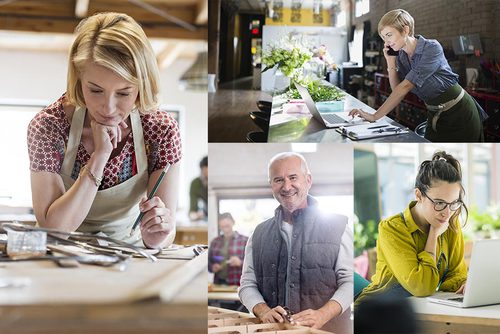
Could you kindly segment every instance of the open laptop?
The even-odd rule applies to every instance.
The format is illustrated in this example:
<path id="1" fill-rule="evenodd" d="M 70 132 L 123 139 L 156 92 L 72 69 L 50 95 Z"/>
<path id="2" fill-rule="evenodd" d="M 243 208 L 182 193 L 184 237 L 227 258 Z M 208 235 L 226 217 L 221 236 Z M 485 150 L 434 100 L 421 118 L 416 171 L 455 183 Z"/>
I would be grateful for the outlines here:
<path id="1" fill-rule="evenodd" d="M 463 295 L 452 293 L 439 292 L 432 296 L 427 298 L 428 301 L 462 308 L 488 305 L 495 304 L 500 304 L 500 290 L 498 287 L 498 280 L 500 276 L 500 258 L 498 257 L 500 253 L 500 239 L 489 239 L 487 240 L 479 240 L 474 243 L 467 279 L 465 294 Z"/>
<path id="2" fill-rule="evenodd" d="M 315 119 L 326 127 L 329 128 L 337 128 L 343 126 L 350 126 L 362 124 L 369 122 L 359 117 L 355 117 L 352 121 L 352 117 L 348 115 L 350 112 L 342 112 L 320 113 L 316 107 L 316 105 L 306 88 L 296 83 L 295 85 L 299 92 L 306 105 L 313 117 Z"/>

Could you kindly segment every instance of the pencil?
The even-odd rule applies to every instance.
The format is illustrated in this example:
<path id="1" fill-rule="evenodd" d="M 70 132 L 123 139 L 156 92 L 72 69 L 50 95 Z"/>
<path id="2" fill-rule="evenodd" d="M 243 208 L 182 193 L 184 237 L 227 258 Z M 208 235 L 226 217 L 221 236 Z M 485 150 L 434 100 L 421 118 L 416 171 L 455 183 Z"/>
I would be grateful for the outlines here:
<path id="1" fill-rule="evenodd" d="M 170 166 L 168 163 L 167 165 L 160 175 L 154 186 L 152 190 L 149 194 L 148 196 L 148 200 L 149 200 L 154 196 Z M 130 233 L 130 236 L 132 236 L 140 222 L 144 215 L 144 212 L 141 212 L 134 223 L 132 229 Z"/>

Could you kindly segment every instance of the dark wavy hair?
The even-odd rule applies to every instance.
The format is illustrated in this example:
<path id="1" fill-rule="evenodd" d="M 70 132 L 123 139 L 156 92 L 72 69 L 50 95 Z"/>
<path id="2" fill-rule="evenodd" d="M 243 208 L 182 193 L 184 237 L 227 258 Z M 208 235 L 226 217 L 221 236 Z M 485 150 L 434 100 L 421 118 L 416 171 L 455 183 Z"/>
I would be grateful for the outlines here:
<path id="1" fill-rule="evenodd" d="M 460 183 L 460 192 L 459 199 L 463 204 L 461 208 L 454 212 L 450 219 L 451 224 L 450 225 L 453 231 L 456 231 L 458 227 L 456 225 L 462 212 L 462 207 L 465 211 L 465 217 L 464 226 L 466 225 L 468 217 L 468 210 L 463 200 L 465 196 L 465 190 L 462 184 L 462 174 L 460 162 L 451 155 L 446 153 L 445 151 L 436 151 L 430 160 L 426 160 L 421 163 L 419 169 L 415 182 L 415 187 L 421 191 L 426 193 L 432 186 L 435 181 L 444 181 L 450 183 Z"/>

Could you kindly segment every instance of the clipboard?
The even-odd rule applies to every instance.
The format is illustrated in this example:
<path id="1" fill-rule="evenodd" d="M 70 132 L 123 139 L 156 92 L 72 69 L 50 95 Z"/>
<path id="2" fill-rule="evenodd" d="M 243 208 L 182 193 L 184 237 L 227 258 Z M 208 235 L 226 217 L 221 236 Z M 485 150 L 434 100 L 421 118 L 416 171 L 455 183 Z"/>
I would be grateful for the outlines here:
<path id="1" fill-rule="evenodd" d="M 336 129 L 336 131 L 345 136 L 353 140 L 362 140 L 366 139 L 397 135 L 410 132 L 408 128 L 402 128 L 398 126 L 390 124 L 386 121 L 380 121 L 372 123 L 346 127 L 343 126 Z"/>

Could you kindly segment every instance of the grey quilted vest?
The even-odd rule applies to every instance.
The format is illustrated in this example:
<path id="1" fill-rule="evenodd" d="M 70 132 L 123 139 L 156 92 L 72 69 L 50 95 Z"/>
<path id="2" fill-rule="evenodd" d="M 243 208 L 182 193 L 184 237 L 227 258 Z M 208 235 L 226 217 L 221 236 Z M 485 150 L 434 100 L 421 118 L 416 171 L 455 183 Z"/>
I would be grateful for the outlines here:
<path id="1" fill-rule="evenodd" d="M 258 288 L 268 306 L 272 308 L 278 305 L 287 306 L 295 313 L 308 309 L 318 309 L 328 302 L 338 287 L 334 270 L 342 238 L 347 222 L 347 217 L 341 215 L 320 213 L 317 207 L 317 201 L 308 195 L 308 207 L 300 210 L 296 210 L 293 214 L 293 226 L 290 264 L 288 262 L 288 253 L 286 243 L 281 236 L 280 229 L 282 221 L 282 211 L 281 206 L 276 209 L 274 217 L 258 225 L 253 233 L 253 261 Z M 289 299 L 288 305 L 284 305 L 285 301 L 287 268 L 290 265 L 290 276 L 288 282 Z"/>

